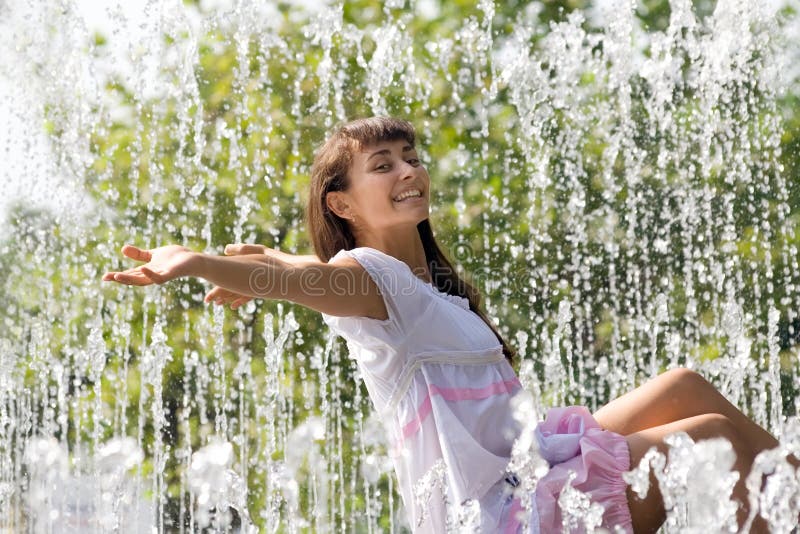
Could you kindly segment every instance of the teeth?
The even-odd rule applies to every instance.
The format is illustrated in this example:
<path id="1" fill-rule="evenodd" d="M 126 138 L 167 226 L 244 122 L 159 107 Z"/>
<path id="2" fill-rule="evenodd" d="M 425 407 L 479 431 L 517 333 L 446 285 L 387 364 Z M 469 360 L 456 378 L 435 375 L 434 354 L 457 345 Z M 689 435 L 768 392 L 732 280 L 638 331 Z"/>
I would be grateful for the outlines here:
<path id="1" fill-rule="evenodd" d="M 409 197 L 417 197 L 421 196 L 421 192 L 418 190 L 412 190 L 405 192 L 397 196 L 394 200 L 399 202 Z"/>

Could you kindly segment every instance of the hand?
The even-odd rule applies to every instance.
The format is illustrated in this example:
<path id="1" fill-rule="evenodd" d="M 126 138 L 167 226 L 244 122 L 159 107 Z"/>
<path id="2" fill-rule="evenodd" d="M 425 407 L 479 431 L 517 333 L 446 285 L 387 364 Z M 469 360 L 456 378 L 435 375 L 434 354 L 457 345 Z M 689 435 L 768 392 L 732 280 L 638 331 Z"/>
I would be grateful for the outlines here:
<path id="1" fill-rule="evenodd" d="M 252 297 L 241 295 L 230 291 L 220 287 L 216 286 L 206 294 L 204 301 L 207 303 L 213 303 L 219 305 L 230 304 L 230 308 L 234 310 L 253 299 Z M 264 254 L 269 250 L 265 245 L 251 244 L 229 244 L 225 246 L 224 253 L 227 255 L 237 255 Z"/>
<path id="2" fill-rule="evenodd" d="M 173 279 L 189 274 L 189 265 L 197 255 L 188 248 L 176 245 L 171 245 L 148 250 L 129 245 L 124 245 L 121 252 L 127 257 L 135 260 L 148 262 L 142 265 L 120 272 L 108 272 L 104 274 L 102 281 L 113 281 L 127 285 L 145 286 L 143 285 L 162 284 Z"/>
<path id="3" fill-rule="evenodd" d="M 204 301 L 207 303 L 213 302 L 214 304 L 221 305 L 230 304 L 230 308 L 234 310 L 253 299 L 252 297 L 241 295 L 223 288 L 216 286 L 206 294 Z"/>
<path id="4" fill-rule="evenodd" d="M 266 254 L 269 248 L 263 245 L 257 244 L 227 244 L 224 249 L 224 255 L 238 255 L 261 254 Z"/>

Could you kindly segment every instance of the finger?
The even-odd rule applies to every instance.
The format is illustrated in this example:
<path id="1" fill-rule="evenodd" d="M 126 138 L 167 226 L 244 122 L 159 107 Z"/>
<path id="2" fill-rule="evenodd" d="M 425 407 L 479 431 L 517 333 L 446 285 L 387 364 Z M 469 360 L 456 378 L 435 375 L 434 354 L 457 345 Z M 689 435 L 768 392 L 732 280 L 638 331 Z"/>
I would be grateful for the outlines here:
<path id="1" fill-rule="evenodd" d="M 253 254 L 263 254 L 267 248 L 262 245 L 252 244 L 242 244 L 240 250 L 240 255 Z"/>
<path id="2" fill-rule="evenodd" d="M 240 306 L 247 303 L 248 302 L 253 299 L 247 297 L 240 297 L 242 298 L 238 298 L 231 303 L 231 309 L 236 309 Z"/>
<path id="3" fill-rule="evenodd" d="M 102 280 L 105 281 L 116 281 L 115 276 L 119 274 L 126 275 L 141 275 L 141 271 L 137 268 L 130 269 L 123 271 L 113 271 L 107 272 L 103 275 Z"/>
<path id="4" fill-rule="evenodd" d="M 158 284 L 163 284 L 171 279 L 163 274 L 165 273 L 155 271 L 145 266 L 140 267 L 142 273 L 148 278 L 154 282 Z"/>
<path id="5" fill-rule="evenodd" d="M 215 302 L 219 304 L 227 302 L 233 299 L 239 295 L 218 287 L 218 291 L 212 297 Z"/>
<path id="6" fill-rule="evenodd" d="M 223 288 L 219 286 L 214 286 L 212 289 L 207 292 L 207 296 L 212 298 L 219 295 L 223 294 L 226 290 Z"/>
<path id="7" fill-rule="evenodd" d="M 126 273 L 114 273 L 113 281 L 123 284 L 128 285 L 142 286 L 146 285 L 150 285 L 154 282 L 152 280 L 140 273 Z"/>
<path id="8" fill-rule="evenodd" d="M 227 294 L 217 299 L 217 303 L 222 305 L 236 302 L 242 296 L 237 294 L 228 292 Z"/>
<path id="9" fill-rule="evenodd" d="M 122 253 L 127 257 L 140 261 L 144 261 L 146 262 L 151 260 L 152 256 L 151 252 L 147 250 L 141 249 L 132 245 L 125 244 L 122 248 Z"/>
<path id="10" fill-rule="evenodd" d="M 224 251 L 226 255 L 238 255 L 259 254 L 263 254 L 266 248 L 261 245 L 243 244 L 230 244 L 226 246 Z"/>
<path id="11" fill-rule="evenodd" d="M 217 287 L 214 287 L 205 295 L 204 302 L 208 303 L 215 299 L 220 293 L 221 288 Z"/>

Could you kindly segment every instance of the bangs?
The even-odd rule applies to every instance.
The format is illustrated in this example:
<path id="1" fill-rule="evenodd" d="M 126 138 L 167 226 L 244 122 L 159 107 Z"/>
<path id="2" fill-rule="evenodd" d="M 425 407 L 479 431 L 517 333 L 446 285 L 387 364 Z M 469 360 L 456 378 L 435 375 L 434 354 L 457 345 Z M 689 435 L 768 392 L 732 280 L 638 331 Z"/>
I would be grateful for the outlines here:
<path id="1" fill-rule="evenodd" d="M 342 126 L 338 133 L 356 146 L 352 148 L 359 148 L 381 142 L 387 141 L 404 140 L 414 147 L 415 143 L 415 130 L 411 123 L 405 120 L 388 117 L 371 117 L 353 121 Z"/>

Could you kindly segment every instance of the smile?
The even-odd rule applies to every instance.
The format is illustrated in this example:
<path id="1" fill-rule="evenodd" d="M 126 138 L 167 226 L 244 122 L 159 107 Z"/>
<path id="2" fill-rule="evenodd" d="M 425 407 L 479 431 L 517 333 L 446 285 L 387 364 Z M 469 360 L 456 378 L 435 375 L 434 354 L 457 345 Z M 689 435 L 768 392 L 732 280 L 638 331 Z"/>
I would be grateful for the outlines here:
<path id="1" fill-rule="evenodd" d="M 396 202 L 400 202 L 410 198 L 417 198 L 422 196 L 420 191 L 416 189 L 412 189 L 414 190 L 409 190 L 402 193 L 393 199 Z"/>

